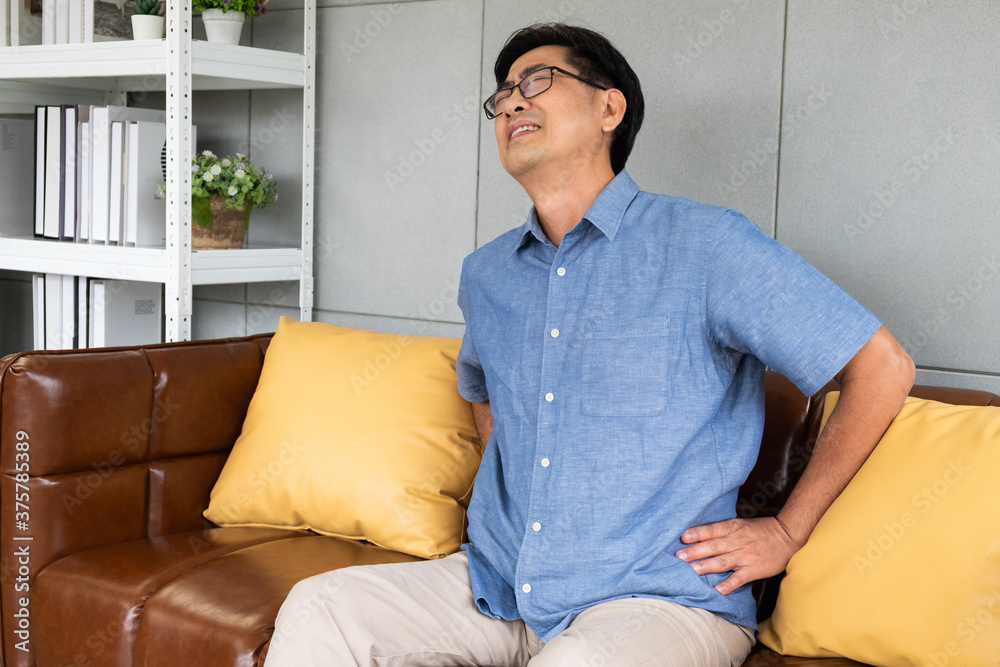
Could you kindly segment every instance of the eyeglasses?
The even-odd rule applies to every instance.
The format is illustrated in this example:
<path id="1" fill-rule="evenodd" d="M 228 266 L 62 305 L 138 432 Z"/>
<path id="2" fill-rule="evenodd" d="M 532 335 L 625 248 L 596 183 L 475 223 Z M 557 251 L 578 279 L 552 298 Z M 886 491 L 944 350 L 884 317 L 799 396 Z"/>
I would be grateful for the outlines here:
<path id="1" fill-rule="evenodd" d="M 601 90 L 609 90 L 605 86 L 572 73 L 555 66 L 548 66 L 533 72 L 521 80 L 516 86 L 512 85 L 498 90 L 486 100 L 483 106 L 487 119 L 491 120 L 503 113 L 507 100 L 511 97 L 515 87 L 519 89 L 523 98 L 528 99 L 537 96 L 551 88 L 554 74 L 557 71 Z"/>

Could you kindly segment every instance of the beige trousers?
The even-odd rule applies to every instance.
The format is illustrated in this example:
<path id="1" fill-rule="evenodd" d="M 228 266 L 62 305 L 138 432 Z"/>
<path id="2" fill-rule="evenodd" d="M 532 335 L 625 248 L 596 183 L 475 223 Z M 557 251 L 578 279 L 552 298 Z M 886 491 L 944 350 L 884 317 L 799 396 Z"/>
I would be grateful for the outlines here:
<path id="1" fill-rule="evenodd" d="M 611 667 L 641 665 L 645 667 L 740 667 L 754 643 L 752 630 L 728 622 L 707 611 L 648 598 L 621 599 L 599 604 L 579 614 L 568 628 L 545 644 L 521 621 L 496 620 L 480 612 L 472 599 L 466 552 L 459 552 L 441 560 L 349 567 L 312 577 L 295 585 L 279 612 L 265 667 L 429 666 L 530 667 Z"/>

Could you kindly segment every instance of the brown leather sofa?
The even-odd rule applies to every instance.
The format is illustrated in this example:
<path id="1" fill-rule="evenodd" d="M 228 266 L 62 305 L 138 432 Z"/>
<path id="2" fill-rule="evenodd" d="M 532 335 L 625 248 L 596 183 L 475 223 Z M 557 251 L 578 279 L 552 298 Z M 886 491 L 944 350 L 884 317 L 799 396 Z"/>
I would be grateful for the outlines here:
<path id="1" fill-rule="evenodd" d="M 294 583 L 310 575 L 349 565 L 414 559 L 365 544 L 302 532 L 251 528 L 216 528 L 201 517 L 213 485 L 240 431 L 270 337 L 264 336 L 128 348 L 15 354 L 0 360 L 0 619 L 4 666 L 252 666 L 263 662 L 278 608 Z M 738 511 L 744 517 L 772 515 L 780 508 L 809 457 L 818 426 L 819 396 L 805 397 L 783 376 L 768 372 L 765 429 L 759 461 L 743 489 Z M 913 394 L 955 403 L 1000 405 L 997 395 L 968 390 L 916 387 Z M 848 660 L 815 660 L 781 657 L 759 646 L 745 664 L 755 666 L 858 665 Z M 773 608 L 780 576 L 754 585 L 761 619 Z"/>

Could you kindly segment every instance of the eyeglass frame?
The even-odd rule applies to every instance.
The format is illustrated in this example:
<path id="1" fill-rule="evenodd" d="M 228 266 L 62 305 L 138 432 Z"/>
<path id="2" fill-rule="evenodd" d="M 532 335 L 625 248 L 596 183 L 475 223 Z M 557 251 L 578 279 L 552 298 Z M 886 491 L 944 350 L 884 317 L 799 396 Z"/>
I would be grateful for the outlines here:
<path id="1" fill-rule="evenodd" d="M 494 109 L 497 109 L 496 96 L 504 92 L 510 92 L 509 97 L 513 95 L 513 90 L 517 88 L 524 99 L 530 99 L 539 95 L 551 89 L 554 78 L 554 73 L 557 71 L 589 85 L 604 91 L 609 90 L 610 88 L 563 69 L 557 66 L 545 66 L 533 71 L 523 77 L 519 83 L 510 86 L 498 89 L 484 102 L 483 107 L 485 113 L 488 120 L 493 120 L 502 114 L 491 112 L 488 108 L 492 100 Z M 529 96 L 525 94 L 525 92 L 522 86 L 536 74 L 545 70 L 550 70 L 549 83 L 548 87 Z"/>

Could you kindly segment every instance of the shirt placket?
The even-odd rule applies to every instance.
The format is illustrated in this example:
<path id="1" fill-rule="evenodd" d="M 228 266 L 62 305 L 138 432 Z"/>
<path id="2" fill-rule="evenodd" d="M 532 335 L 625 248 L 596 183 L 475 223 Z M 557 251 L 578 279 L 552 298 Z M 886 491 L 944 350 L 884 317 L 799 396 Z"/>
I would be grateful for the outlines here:
<path id="1" fill-rule="evenodd" d="M 541 332 L 542 342 L 536 435 L 530 464 L 531 468 L 528 499 L 523 536 L 515 577 L 515 592 L 522 615 L 528 620 L 533 616 L 529 610 L 536 606 L 535 599 L 547 593 L 536 585 L 535 578 L 539 567 L 552 567 L 545 555 L 546 530 L 552 517 L 546 516 L 551 476 L 557 474 L 558 458 L 555 448 L 558 417 L 563 397 L 559 380 L 563 357 L 561 344 L 564 340 L 561 326 L 566 314 L 569 295 L 568 269 L 563 265 L 568 248 L 565 242 L 557 249 L 552 246 L 544 246 L 545 259 L 550 258 L 546 296 L 544 328 Z"/>

